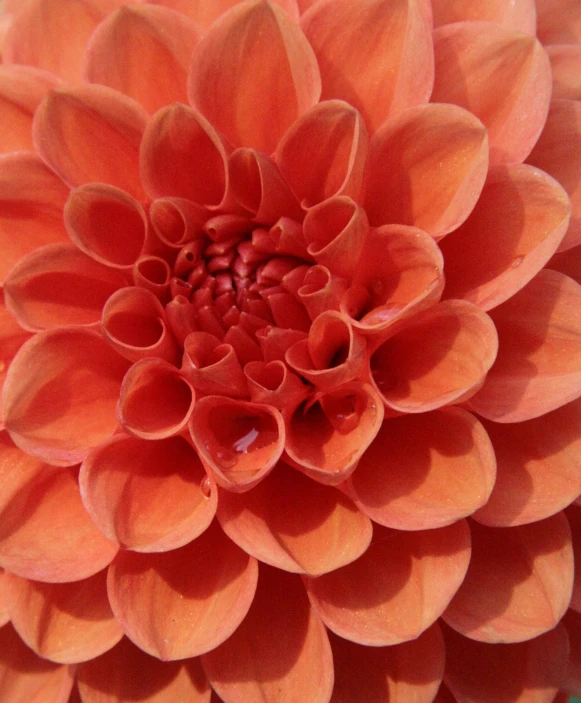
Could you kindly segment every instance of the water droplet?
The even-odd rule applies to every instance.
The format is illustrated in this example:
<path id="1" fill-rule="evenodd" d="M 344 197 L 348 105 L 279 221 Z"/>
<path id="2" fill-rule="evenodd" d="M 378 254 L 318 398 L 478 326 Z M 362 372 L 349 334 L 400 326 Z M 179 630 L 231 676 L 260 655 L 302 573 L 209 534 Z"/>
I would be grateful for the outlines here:
<path id="1" fill-rule="evenodd" d="M 522 264 L 524 260 L 524 256 L 518 256 L 512 261 L 511 266 L 513 268 L 517 268 Z"/>
<path id="2" fill-rule="evenodd" d="M 200 487 L 203 494 L 206 498 L 209 498 L 211 494 L 211 484 L 210 480 L 208 476 L 206 476 L 201 483 Z"/>

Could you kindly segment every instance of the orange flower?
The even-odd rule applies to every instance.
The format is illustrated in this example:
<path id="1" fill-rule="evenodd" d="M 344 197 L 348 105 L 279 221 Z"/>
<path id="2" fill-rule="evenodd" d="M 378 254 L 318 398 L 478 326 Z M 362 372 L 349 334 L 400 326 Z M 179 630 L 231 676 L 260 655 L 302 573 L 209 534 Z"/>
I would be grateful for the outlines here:
<path id="1" fill-rule="evenodd" d="M 551 702 L 581 690 L 581 104 L 581 7 L 576 0 L 247 0 L 156 0 L 127 4 L 121 0 L 5 0 L 0 23 L 0 235 L 2 427 L 0 453 L 0 697 L 5 703 L 170 703 L 378 703 L 394 701 Z"/>

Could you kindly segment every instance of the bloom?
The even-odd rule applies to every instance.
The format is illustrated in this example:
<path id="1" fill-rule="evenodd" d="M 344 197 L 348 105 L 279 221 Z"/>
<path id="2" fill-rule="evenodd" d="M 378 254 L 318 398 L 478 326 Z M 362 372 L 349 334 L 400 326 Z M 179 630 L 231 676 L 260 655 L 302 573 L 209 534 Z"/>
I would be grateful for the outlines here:
<path id="1" fill-rule="evenodd" d="M 115 0 L 5 1 L 0 92 L 3 107 L 0 168 L 2 408 L 0 557 L 4 625 L 0 631 L 0 692 L 4 701 L 113 701 L 338 702 L 401 700 L 550 701 L 579 689 L 579 568 L 574 559 L 581 522 L 581 421 L 579 162 L 578 60 L 580 10 L 567 0 L 474 3 L 439 0 L 162 1 L 130 4 Z"/>

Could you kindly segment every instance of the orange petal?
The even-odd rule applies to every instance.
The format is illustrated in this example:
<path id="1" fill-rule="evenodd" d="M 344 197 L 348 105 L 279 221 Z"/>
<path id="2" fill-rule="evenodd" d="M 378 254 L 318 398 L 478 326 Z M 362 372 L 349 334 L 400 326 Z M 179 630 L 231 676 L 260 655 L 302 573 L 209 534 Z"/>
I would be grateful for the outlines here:
<path id="1" fill-rule="evenodd" d="M 357 199 L 360 193 L 368 147 L 368 134 L 361 115 L 350 105 L 342 101 L 333 100 L 317 104 L 292 124 L 279 143 L 276 152 L 276 161 L 291 188 L 303 207 L 309 208 L 333 196 L 344 195 Z"/>
<path id="2" fill-rule="evenodd" d="M 0 295 L 1 304 L 0 305 L 0 391 L 4 384 L 8 369 L 14 357 L 23 343 L 29 339 L 31 335 L 23 330 L 9 313 L 4 304 L 2 295 Z M 4 429 L 3 411 L 0 406 L 0 430 Z"/>
<path id="3" fill-rule="evenodd" d="M 152 202 L 149 209 L 149 215 L 154 232 L 158 239 L 168 248 L 178 250 L 199 236 L 207 219 L 206 210 L 189 200 L 178 198 L 160 198 Z"/>
<path id="4" fill-rule="evenodd" d="M 581 284 L 581 244 L 574 248 L 555 254 L 547 264 L 547 268 L 562 272 L 577 282 Z"/>
<path id="5" fill-rule="evenodd" d="M 562 99 L 581 100 L 581 47 L 577 44 L 563 45 L 557 44 L 550 46 L 546 46 L 545 49 L 550 59 L 553 79 L 553 84 L 552 99 Z"/>
<path id="6" fill-rule="evenodd" d="M 475 522 L 471 522 L 472 542 L 472 555 L 466 577 L 443 616 L 446 623 L 465 636 L 484 642 L 521 642 L 537 636 L 554 628 L 565 612 L 570 602 L 573 579 L 573 555 L 569 525 L 563 512 L 541 521 L 521 526 L 505 528 L 484 527 Z"/>
<path id="7" fill-rule="evenodd" d="M 7 606 L 6 589 L 6 580 L 7 576 L 6 572 L 2 569 L 0 569 L 0 627 L 3 627 L 10 620 L 10 616 L 8 612 Z"/>
<path id="8" fill-rule="evenodd" d="M 248 615 L 233 636 L 216 649 L 204 655 L 201 662 L 213 687 L 227 703 L 326 703 L 330 700 L 333 683 L 333 664 L 331 650 L 325 628 L 310 606 L 298 577 L 261 565 L 257 591 Z"/>
<path id="9" fill-rule="evenodd" d="M 578 694 L 581 690 L 581 615 L 573 610 L 568 610 L 562 622 L 566 629 L 569 637 L 570 648 L 565 683 L 561 686 L 572 694 Z"/>
<path id="10" fill-rule="evenodd" d="M 540 271 L 558 247 L 568 227 L 571 208 L 567 194 L 557 182 L 541 171 L 522 164 L 492 167 L 480 197 L 470 217 L 461 227 L 443 240 L 441 247 L 446 265 L 446 282 L 445 297 L 468 300 L 487 311 L 510 298 Z"/>
<path id="11" fill-rule="evenodd" d="M 0 565 L 8 570 L 25 578 L 55 583 L 74 581 L 86 578 L 106 567 L 116 554 L 118 547 L 104 537 L 89 517 L 81 502 L 75 470 L 54 469 L 19 451 L 3 432 L 1 439 L 0 454 L 2 461 L 0 499 L 1 520 L 0 539 Z"/>
<path id="12" fill-rule="evenodd" d="M 351 564 L 315 579 L 304 578 L 311 603 L 323 621 L 332 631 L 350 641 L 373 646 L 392 645 L 414 639 L 432 625 L 445 609 L 464 578 L 470 557 L 470 531 L 465 520 L 434 530 L 414 532 L 397 532 L 375 525 L 373 542 L 363 556 Z"/>
<path id="13" fill-rule="evenodd" d="M 537 10 L 537 32 L 540 39 L 544 44 L 562 44 L 581 43 L 581 8 L 577 0 L 536 0 Z"/>
<path id="14" fill-rule="evenodd" d="M 154 4 L 160 4 L 171 8 L 191 17 L 201 28 L 206 29 L 225 12 L 236 5 L 240 4 L 244 0 L 152 0 Z M 270 0 L 275 4 L 281 7 L 292 19 L 297 19 L 299 13 L 296 0 Z"/>
<path id="15" fill-rule="evenodd" d="M 164 304 L 169 302 L 170 298 L 170 283 L 172 271 L 167 261 L 158 256 L 145 254 L 137 259 L 132 268 L 132 275 L 134 284 L 138 287 L 145 288 L 151 292 Z"/>
<path id="16" fill-rule="evenodd" d="M 404 224 L 419 227 L 435 237 L 439 237 L 455 229 L 466 220 L 477 201 L 485 181 L 488 167 L 488 141 L 486 129 L 474 115 L 453 105 L 431 104 L 411 109 L 388 121 L 377 133 L 371 142 L 365 182 L 364 205 L 372 226 L 387 224 Z"/>
<path id="17" fill-rule="evenodd" d="M 461 400 L 480 387 L 496 356 L 497 350 L 497 337 L 493 322 L 488 315 L 472 304 L 463 301 L 455 300 L 441 303 L 417 315 L 409 325 L 379 346 L 370 359 L 371 374 L 375 385 L 388 407 L 403 412 L 425 412 Z"/>
<path id="18" fill-rule="evenodd" d="M 575 504 L 570 505 L 565 511 L 571 531 L 574 556 L 574 579 L 573 590 L 570 607 L 581 614 L 581 509 L 577 500 Z"/>
<path id="19" fill-rule="evenodd" d="M 81 328 L 60 328 L 39 333 L 23 345 L 11 364 L 3 389 L 3 410 L 6 426 L 15 442 L 28 453 L 54 465 L 67 466 L 80 462 L 94 446 L 111 435 L 116 427 L 115 408 L 122 378 L 128 366 L 127 362 L 110 349 L 97 332 Z"/>
<path id="20" fill-rule="evenodd" d="M 293 294 L 297 297 L 304 306 L 313 322 L 322 312 L 333 310 L 339 310 L 341 301 L 348 285 L 346 280 L 330 272 L 328 268 L 317 264 L 311 267 L 305 266 L 300 282 Z M 283 278 L 282 284 L 285 289 L 294 272 L 292 272 Z"/>
<path id="21" fill-rule="evenodd" d="M 189 79 L 188 90 L 191 104 L 199 109 L 233 145 L 251 147 L 266 153 L 273 152 L 285 131 L 297 118 L 318 101 L 320 94 L 320 78 L 316 59 L 311 47 L 295 22 L 279 6 L 259 0 L 254 0 L 234 7 L 206 32 L 194 51 Z"/>
<path id="22" fill-rule="evenodd" d="M 33 139 L 38 154 L 63 180 L 73 187 L 95 181 L 107 183 L 127 191 L 138 198 L 143 198 L 143 193 L 138 170 L 139 147 L 147 119 L 147 113 L 139 104 L 122 94 L 105 86 L 85 85 L 52 90 L 41 104 L 35 114 L 33 126 Z"/>
<path id="23" fill-rule="evenodd" d="M 466 21 L 482 21 L 491 22 L 511 30 L 535 36 L 536 30 L 536 17 L 535 0 L 514 0 L 507 4 L 504 0 L 487 0 L 483 2 L 475 3 L 470 0 L 456 0 L 452 4 L 447 0 L 432 0 L 434 26 Z"/>
<path id="24" fill-rule="evenodd" d="M 319 3 L 301 17 L 301 25 L 315 52 L 321 70 L 322 88 L 322 99 L 339 98 L 348 102 L 361 112 L 372 132 L 376 131 L 387 118 L 410 107 L 428 102 L 433 83 L 434 75 L 431 29 L 422 3 L 415 0 L 398 0 L 386 3 L 382 0 L 361 0 L 355 5 L 349 0 L 328 0 Z"/>
<path id="25" fill-rule="evenodd" d="M 127 551 L 121 552 L 109 568 L 108 584 L 109 598 L 115 616 L 130 639 L 144 651 L 163 660 L 172 660 L 193 657 L 215 648 L 234 632 L 246 615 L 254 596 L 258 575 L 257 562 L 241 550 L 225 536 L 217 523 L 213 523 L 201 536 L 180 549 L 158 554 L 138 554 Z"/>
<path id="26" fill-rule="evenodd" d="M 488 22 L 463 22 L 439 28 L 434 32 L 435 80 L 432 101 L 452 103 L 464 107 L 479 118 L 487 128 L 490 141 L 490 163 L 520 163 L 527 157 L 538 138 L 545 123 L 551 95 L 552 81 L 550 62 L 539 41 L 533 36 L 524 35 Z"/>
<path id="27" fill-rule="evenodd" d="M 556 703 L 556 694 L 563 680 L 567 664 L 568 648 L 567 633 L 562 625 L 550 632 L 527 642 L 515 644 L 488 644 L 467 639 L 448 628 L 444 628 L 446 651 L 445 682 L 455 696 L 454 700 L 484 703 Z"/>
<path id="28" fill-rule="evenodd" d="M 400 417 L 386 420 L 375 439 L 363 456 L 350 480 L 352 495 L 361 509 L 377 523 L 393 528 L 406 530 L 431 529 L 449 524 L 472 513 L 486 502 L 494 485 L 495 461 L 492 445 L 482 425 L 470 414 L 459 408 L 445 408 L 431 413 Z"/>
<path id="29" fill-rule="evenodd" d="M 269 362 L 261 361 L 252 361 L 246 364 L 244 369 L 251 400 L 256 403 L 268 404 L 282 411 L 295 407 L 306 398 L 309 392 L 308 386 L 295 374 L 291 371 L 285 363 L 279 360 Z"/>
<path id="30" fill-rule="evenodd" d="M 335 685 L 330 703 L 382 703 L 386 701 L 393 703 L 432 703 L 440 685 L 444 671 L 445 652 L 443 640 L 439 625 L 435 624 L 414 640 L 389 647 L 364 647 L 329 633 L 329 639 L 332 647 L 335 672 Z"/>
<path id="31" fill-rule="evenodd" d="M 193 441 L 204 464 L 214 477 L 219 485 L 235 492 L 244 492 L 254 487 L 271 471 L 280 457 L 284 448 L 285 434 L 284 423 L 280 412 L 273 407 L 236 400 L 221 396 L 207 396 L 196 403 L 190 424 L 190 430 Z"/>
<path id="32" fill-rule="evenodd" d="M 30 581 L 12 574 L 8 574 L 7 587 L 10 614 L 13 625 L 24 642 L 40 656 L 58 663 L 72 664 L 91 659 L 110 649 L 122 638 L 122 630 L 115 620 L 107 599 L 106 580 L 106 571 L 102 571 L 89 578 L 71 583 L 45 583 Z"/>
<path id="33" fill-rule="evenodd" d="M 155 441 L 147 441 L 122 435 L 117 435 L 106 443 L 102 444 L 86 458 L 82 465 L 79 480 L 83 501 L 91 517 L 107 537 L 124 548 L 142 552 L 163 552 L 180 547 L 199 536 L 212 521 L 216 508 L 217 497 L 193 448 L 181 436 Z"/>
<path id="34" fill-rule="evenodd" d="M 581 303 L 581 286 L 561 273 L 544 269 L 522 290 L 490 313 L 499 335 L 499 350 L 495 364 L 489 372 L 482 389 L 468 401 L 472 410 L 495 422 L 521 422 L 547 413 L 577 398 L 581 393 L 581 321 L 576 311 Z"/>
<path id="35" fill-rule="evenodd" d="M 216 337 L 205 332 L 193 331 L 184 342 L 184 353 L 182 367 L 182 374 L 199 393 L 242 398 L 248 398 L 248 386 L 234 347 L 230 344 L 226 344 Z"/>

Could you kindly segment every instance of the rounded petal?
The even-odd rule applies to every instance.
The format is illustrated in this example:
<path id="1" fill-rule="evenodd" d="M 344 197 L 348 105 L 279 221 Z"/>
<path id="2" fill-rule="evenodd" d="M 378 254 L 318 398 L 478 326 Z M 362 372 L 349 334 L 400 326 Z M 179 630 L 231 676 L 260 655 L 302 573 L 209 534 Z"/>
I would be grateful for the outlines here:
<path id="1" fill-rule="evenodd" d="M 6 589 L 5 591 L 7 574 L 3 569 L 0 569 L 0 627 L 2 627 L 11 619 L 7 608 Z"/>
<path id="2" fill-rule="evenodd" d="M 234 348 L 231 344 L 226 344 L 216 337 L 205 332 L 194 331 L 184 339 L 184 353 L 182 367 L 182 374 L 199 393 L 242 398 L 248 398 L 248 386 L 241 365 Z"/>
<path id="3" fill-rule="evenodd" d="M 577 44 L 563 45 L 558 44 L 545 47 L 551 63 L 553 79 L 553 84 L 552 99 L 562 99 L 581 100 L 581 46 Z"/>
<path id="4" fill-rule="evenodd" d="M 575 572 L 574 577 L 573 591 L 571 600 L 570 607 L 581 614 L 581 506 L 577 503 L 569 506 L 565 511 L 571 531 L 574 556 L 574 568 Z"/>
<path id="5" fill-rule="evenodd" d="M 577 282 L 581 284 L 581 244 L 574 248 L 555 254 L 547 264 L 547 268 L 562 272 Z"/>
<path id="6" fill-rule="evenodd" d="M 297 375 L 293 373 L 283 361 L 275 360 L 270 362 L 262 361 L 253 361 L 246 364 L 244 370 L 252 402 L 271 405 L 282 411 L 295 407 L 307 397 L 309 393 L 308 387 Z"/>
<path id="7" fill-rule="evenodd" d="M 0 295 L 0 328 L 0 358 L 3 362 L 0 366 L 0 391 L 4 384 L 8 369 L 14 357 L 20 348 L 31 336 L 31 334 L 23 330 L 9 313 Z M 0 430 L 4 429 L 3 409 L 0 406 Z"/>
<path id="8" fill-rule="evenodd" d="M 448 0 L 432 0 L 434 26 L 466 21 L 480 21 L 493 22 L 506 28 L 526 34 L 535 35 L 536 31 L 536 15 L 535 0 L 513 0 L 507 4 L 504 0 L 487 0 L 483 2 L 475 3 L 470 0 L 457 0 L 451 4 Z"/>
<path id="9" fill-rule="evenodd" d="M 160 4 L 174 9 L 190 17 L 202 28 L 206 29 L 210 26 L 223 14 L 236 5 L 244 0 L 152 0 L 156 4 Z M 272 0 L 273 4 L 280 6 L 293 19 L 297 19 L 299 13 L 296 0 Z"/>

